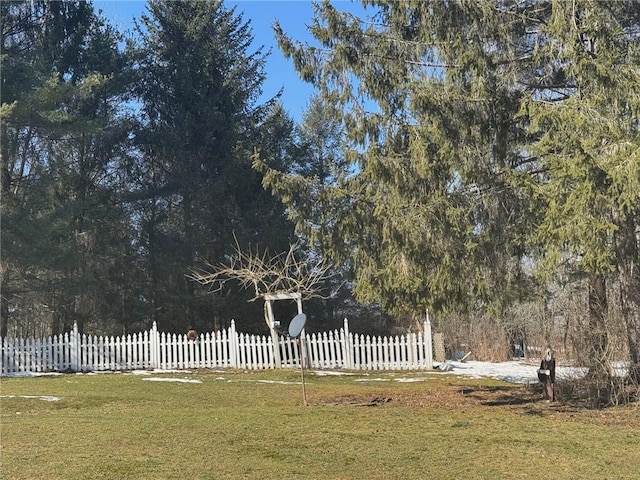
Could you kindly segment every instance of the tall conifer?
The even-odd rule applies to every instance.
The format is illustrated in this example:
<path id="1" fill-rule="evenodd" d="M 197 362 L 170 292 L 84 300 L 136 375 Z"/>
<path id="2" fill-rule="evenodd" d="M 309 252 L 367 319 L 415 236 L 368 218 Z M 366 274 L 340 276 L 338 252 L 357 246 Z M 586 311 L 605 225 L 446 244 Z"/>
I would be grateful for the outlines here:
<path id="1" fill-rule="evenodd" d="M 425 308 L 446 309 L 502 307 L 531 291 L 530 265 L 538 266 L 538 281 L 548 281 L 568 257 L 576 270 L 591 277 L 590 313 L 593 325 L 601 324 L 607 303 L 604 282 L 615 274 L 620 281 L 632 363 L 638 365 L 639 326 L 638 213 L 640 206 L 638 147 L 638 36 L 640 4 L 632 1 L 611 2 L 590 0 L 560 1 L 371 1 L 363 1 L 369 16 L 363 19 L 341 11 L 329 1 L 318 3 L 310 30 L 317 42 L 312 45 L 294 41 L 276 24 L 279 45 L 304 79 L 315 84 L 344 126 L 352 147 L 344 152 L 357 172 L 341 193 L 353 205 L 346 217 L 336 224 L 334 254 L 352 258 L 356 273 L 356 291 L 363 300 L 379 299 L 388 309 L 418 311 Z M 606 348 L 606 337 L 594 338 L 593 360 Z"/>

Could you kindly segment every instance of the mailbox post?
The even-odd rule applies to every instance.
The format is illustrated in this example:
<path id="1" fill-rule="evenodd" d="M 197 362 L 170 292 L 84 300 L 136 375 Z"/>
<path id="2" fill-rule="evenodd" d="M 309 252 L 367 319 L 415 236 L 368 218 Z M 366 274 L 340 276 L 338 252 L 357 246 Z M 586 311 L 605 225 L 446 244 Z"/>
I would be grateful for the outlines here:
<path id="1" fill-rule="evenodd" d="M 543 399 L 547 401 L 554 401 L 556 400 L 554 388 L 555 378 L 555 370 L 556 364 L 553 350 L 548 346 L 545 356 L 542 361 L 538 373 L 538 377 L 543 387 Z"/>

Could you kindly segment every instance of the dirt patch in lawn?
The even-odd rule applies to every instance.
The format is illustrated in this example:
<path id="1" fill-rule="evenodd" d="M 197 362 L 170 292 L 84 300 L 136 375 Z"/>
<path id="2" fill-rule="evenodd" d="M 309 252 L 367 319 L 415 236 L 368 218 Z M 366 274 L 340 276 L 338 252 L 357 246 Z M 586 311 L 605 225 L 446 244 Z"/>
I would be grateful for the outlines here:
<path id="1" fill-rule="evenodd" d="M 453 385 L 432 390 L 428 389 L 421 390 L 399 391 L 386 390 L 365 395 L 345 395 L 322 399 L 311 403 L 311 405 L 325 406 L 370 407 L 390 408 L 399 407 L 422 408 L 443 408 L 455 410 L 474 409 L 500 409 L 519 414 L 544 417 L 552 415 L 567 421 L 578 420 L 583 421 L 587 416 L 592 422 L 604 425 L 623 425 L 640 427 L 640 407 L 636 405 L 621 407 L 612 407 L 599 410 L 585 407 L 582 403 L 573 400 L 549 402 L 543 400 L 541 389 L 536 386 L 511 385 L 501 386 L 457 386 Z"/>
<path id="2" fill-rule="evenodd" d="M 540 394 L 528 389 L 520 387 L 470 387 L 450 386 L 434 390 L 425 389 L 406 391 L 394 391 L 390 389 L 366 395 L 344 395 L 328 398 L 318 401 L 316 405 L 339 406 L 366 406 L 373 407 L 386 405 L 392 407 L 449 407 L 460 408 L 466 406 L 482 406 L 509 407 L 520 406 L 538 401 Z"/>

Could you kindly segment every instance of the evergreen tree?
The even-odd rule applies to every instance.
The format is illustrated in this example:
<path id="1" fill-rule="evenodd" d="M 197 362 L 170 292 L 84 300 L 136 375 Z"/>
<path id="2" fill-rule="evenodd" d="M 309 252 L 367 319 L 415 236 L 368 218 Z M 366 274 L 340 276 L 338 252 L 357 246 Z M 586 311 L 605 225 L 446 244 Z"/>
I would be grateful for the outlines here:
<path id="1" fill-rule="evenodd" d="M 343 144 L 342 125 L 334 119 L 329 106 L 324 103 L 321 97 L 316 95 L 311 98 L 303 115 L 302 122 L 299 128 L 295 151 L 291 155 L 292 161 L 283 166 L 289 170 L 283 171 L 263 161 L 259 154 L 254 161 L 254 167 L 265 174 L 263 185 L 288 206 L 287 213 L 303 243 L 304 248 L 322 258 L 331 259 L 329 246 L 333 243 L 330 237 L 336 233 L 334 227 L 344 213 L 340 210 L 350 207 L 348 202 L 339 202 L 336 193 L 350 176 L 350 166 L 343 156 L 342 149 Z M 341 299 L 336 298 L 336 291 L 340 290 L 341 276 L 337 274 L 338 270 L 348 271 L 348 264 L 335 269 L 334 275 L 326 279 L 324 287 L 320 293 L 324 298 L 321 302 L 317 300 L 307 306 L 317 327 L 327 329 L 339 327 L 335 311 L 340 309 L 339 303 L 347 302 L 348 292 L 343 289 L 340 293 Z"/>
<path id="2" fill-rule="evenodd" d="M 119 116 L 118 104 L 127 88 L 120 75 L 126 64 L 125 56 L 118 50 L 119 36 L 95 14 L 87 2 L 3 2 L 2 7 L 2 191 L 3 305 L 1 334 L 6 336 L 10 315 L 26 324 L 34 316 L 51 319 L 54 333 L 69 328 L 74 319 L 82 326 L 88 318 L 119 322 L 120 311 L 115 311 L 103 294 L 120 292 L 120 278 L 111 277 L 118 250 L 131 243 L 126 214 L 117 204 L 118 172 L 129 129 L 128 119 Z"/>
<path id="3" fill-rule="evenodd" d="M 530 95 L 523 102 L 522 112 L 530 120 L 531 151 L 539 160 L 542 174 L 526 179 L 532 182 L 531 189 L 542 213 L 533 239 L 540 245 L 542 264 L 547 272 L 555 272 L 562 261 L 572 259 L 580 271 L 589 276 L 590 329 L 592 333 L 591 372 L 607 375 L 608 345 L 606 321 L 607 310 L 606 281 L 618 278 L 622 290 L 621 301 L 627 329 L 629 350 L 636 378 L 640 378 L 640 259 L 637 233 L 640 226 L 640 133 L 638 122 L 640 107 L 640 41 L 637 31 L 640 26 L 640 6 L 635 2 L 605 2 L 577 1 L 570 3 L 553 1 L 550 22 L 540 26 L 539 38 L 543 39 L 535 53 Z"/>
<path id="4" fill-rule="evenodd" d="M 303 78 L 317 86 L 344 126 L 352 147 L 345 156 L 353 161 L 356 174 L 339 194 L 352 204 L 347 216 L 337 224 L 333 253 L 352 257 L 360 299 L 380 299 L 386 308 L 396 310 L 503 307 L 533 288 L 523 272 L 526 262 L 540 266 L 540 280 L 548 280 L 568 256 L 577 270 L 591 276 L 590 307 L 592 325 L 600 330 L 607 304 L 604 284 L 616 270 L 622 287 L 632 363 L 638 365 L 638 226 L 639 190 L 637 101 L 639 5 L 635 2 L 573 1 L 470 1 L 441 2 L 364 0 L 370 16 L 364 20 L 337 10 L 328 0 L 318 4 L 311 30 L 319 47 L 293 41 L 276 25 L 280 46 Z M 606 337 L 594 338 L 593 361 L 606 346 Z"/>
<path id="5" fill-rule="evenodd" d="M 150 1 L 148 5 L 149 14 L 142 17 L 140 29 L 140 96 L 143 106 L 144 126 L 137 138 L 142 152 L 139 208 L 141 243 L 149 275 L 145 296 L 149 303 L 153 318 L 165 329 L 203 328 L 229 321 L 234 316 L 253 316 L 261 323 L 261 305 L 241 313 L 237 307 L 245 303 L 236 294 L 226 297 L 208 295 L 185 276 L 200 258 L 216 265 L 232 252 L 236 237 L 241 245 L 261 243 L 273 232 L 280 230 L 284 236 L 270 240 L 272 248 L 288 241 L 288 232 L 282 226 L 282 209 L 261 190 L 261 175 L 251 169 L 251 153 L 264 139 L 261 126 L 268 130 L 274 123 L 266 120 L 274 102 L 257 103 L 263 78 L 265 56 L 260 48 L 252 52 L 252 37 L 249 23 L 238 13 L 217 0 L 208 2 L 189 1 L 179 2 Z"/>
<path id="6" fill-rule="evenodd" d="M 528 222 L 526 202 L 511 186 L 509 173 L 512 167 L 526 162 L 518 143 L 523 134 L 521 124 L 511 121 L 518 110 L 519 93 L 514 87 L 515 34 L 522 25 L 504 21 L 505 14 L 482 2 L 363 2 L 372 6 L 373 19 L 364 20 L 337 11 L 328 1 L 318 5 L 311 31 L 321 44 L 318 49 L 297 44 L 276 27 L 281 47 L 304 77 L 317 85 L 339 122 L 343 123 L 352 146 L 344 154 L 357 174 L 347 179 L 337 194 L 349 208 L 333 229 L 332 255 L 352 263 L 356 273 L 356 294 L 364 301 L 380 301 L 388 311 L 407 312 L 484 307 L 492 303 L 500 308 L 517 294 L 523 277 L 520 260 L 524 252 L 522 239 Z"/>

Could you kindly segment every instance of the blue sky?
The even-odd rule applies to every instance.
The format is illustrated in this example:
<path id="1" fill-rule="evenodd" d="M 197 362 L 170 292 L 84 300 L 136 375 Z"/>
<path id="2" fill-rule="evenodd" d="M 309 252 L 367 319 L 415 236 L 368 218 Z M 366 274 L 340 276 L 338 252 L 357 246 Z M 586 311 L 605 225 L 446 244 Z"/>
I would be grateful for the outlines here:
<path id="1" fill-rule="evenodd" d="M 263 95 L 265 99 L 270 98 L 284 87 L 282 102 L 285 108 L 294 119 L 299 122 L 309 99 L 313 92 L 313 87 L 301 81 L 293 68 L 292 63 L 284 58 L 277 46 L 271 26 L 275 20 L 279 21 L 284 31 L 296 40 L 312 42 L 312 38 L 305 27 L 311 23 L 313 15 L 313 7 L 310 0 L 247 0 L 233 1 L 229 0 L 224 3 L 230 7 L 235 6 L 238 12 L 242 12 L 245 19 L 250 21 L 256 46 L 264 45 L 265 51 L 272 50 L 266 65 L 266 79 L 263 85 Z M 135 0 L 93 0 L 96 10 L 100 9 L 109 21 L 121 31 L 132 30 L 134 17 L 138 18 L 146 9 L 146 2 Z M 360 8 L 358 3 L 345 0 L 333 2 L 339 10 L 352 10 Z"/>

